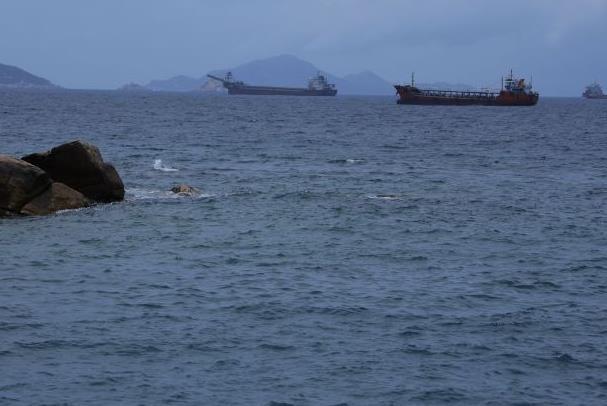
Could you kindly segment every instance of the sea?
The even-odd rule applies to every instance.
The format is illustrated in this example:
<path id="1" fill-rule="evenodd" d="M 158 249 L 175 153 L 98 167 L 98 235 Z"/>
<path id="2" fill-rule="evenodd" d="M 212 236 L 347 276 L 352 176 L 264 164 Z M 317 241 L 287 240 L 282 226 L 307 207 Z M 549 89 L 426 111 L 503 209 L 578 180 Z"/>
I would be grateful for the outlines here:
<path id="1" fill-rule="evenodd" d="M 126 201 L 37 217 L 0 219 L 0 405 L 259 405 L 263 406 L 470 405 L 607 405 L 607 101 L 572 98 L 542 98 L 536 107 L 401 106 L 391 97 L 355 97 L 313 98 L 79 91 L 5 91 L 0 91 L 0 152 L 18 157 L 79 138 L 98 146 L 105 160 L 114 163 L 126 186 Z M 169 188 L 182 182 L 202 190 L 198 196 L 176 196 Z"/>

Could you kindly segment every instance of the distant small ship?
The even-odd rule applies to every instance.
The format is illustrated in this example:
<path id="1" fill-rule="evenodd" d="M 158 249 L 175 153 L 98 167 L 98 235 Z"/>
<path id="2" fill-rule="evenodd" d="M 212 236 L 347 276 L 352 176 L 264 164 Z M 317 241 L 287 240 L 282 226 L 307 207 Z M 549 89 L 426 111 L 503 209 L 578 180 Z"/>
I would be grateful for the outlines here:
<path id="1" fill-rule="evenodd" d="M 582 95 L 584 97 L 590 99 L 607 99 L 607 95 L 604 94 L 600 85 L 596 82 L 587 86 L 585 90 Z"/>
<path id="2" fill-rule="evenodd" d="M 231 72 L 228 72 L 223 79 L 213 75 L 207 75 L 209 78 L 220 81 L 227 90 L 229 95 L 274 95 L 297 96 L 334 96 L 338 93 L 335 85 L 329 83 L 325 74 L 319 73 L 309 80 L 307 88 L 278 87 L 268 86 L 262 86 L 248 85 L 241 81 L 234 80 Z"/>
<path id="3" fill-rule="evenodd" d="M 525 83 L 525 79 L 518 79 L 514 77 L 511 70 L 509 77 L 502 79 L 502 87 L 501 91 L 460 91 L 425 89 L 420 89 L 415 86 L 414 77 L 412 74 L 411 85 L 394 85 L 399 97 L 397 104 L 432 105 L 474 105 L 497 106 L 532 106 L 538 103 L 539 94 L 533 91 L 530 84 Z"/>

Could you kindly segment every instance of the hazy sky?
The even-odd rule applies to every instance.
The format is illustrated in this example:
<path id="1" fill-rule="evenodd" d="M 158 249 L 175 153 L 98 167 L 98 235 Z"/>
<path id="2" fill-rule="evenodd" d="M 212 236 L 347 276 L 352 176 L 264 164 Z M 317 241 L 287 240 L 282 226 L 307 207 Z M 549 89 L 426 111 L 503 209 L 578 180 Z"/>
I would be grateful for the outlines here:
<path id="1" fill-rule="evenodd" d="M 209 70 L 233 66 L 253 59 L 281 54 L 294 54 L 337 76 L 369 69 L 390 81 L 406 81 L 413 70 L 421 82 L 444 81 L 465 83 L 478 86 L 499 84 L 499 77 L 510 68 L 525 75 L 533 74 L 535 87 L 545 95 L 579 95 L 588 82 L 598 80 L 607 88 L 607 0 L 425 0 L 421 1 L 393 0 L 217 0 L 0 0 L 0 63 L 15 65 L 47 78 L 58 85 L 73 88 L 114 88 L 131 81 L 141 82 L 183 74 L 199 77 Z"/>

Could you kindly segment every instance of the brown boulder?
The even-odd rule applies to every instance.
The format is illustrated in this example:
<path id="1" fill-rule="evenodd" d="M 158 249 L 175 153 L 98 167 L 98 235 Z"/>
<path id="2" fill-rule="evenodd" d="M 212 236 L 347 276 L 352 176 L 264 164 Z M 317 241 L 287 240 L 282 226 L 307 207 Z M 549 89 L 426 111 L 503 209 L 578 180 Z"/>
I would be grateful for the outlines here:
<path id="1" fill-rule="evenodd" d="M 88 198 L 94 201 L 105 202 L 119 201 L 124 199 L 124 185 L 115 168 L 110 164 L 104 162 L 98 148 L 78 140 L 58 146 L 44 153 L 36 153 L 25 156 L 22 159 L 46 171 L 53 181 L 62 183 L 80 192 Z"/>
<path id="2" fill-rule="evenodd" d="M 55 182 L 45 191 L 36 197 L 24 206 L 21 210 L 21 214 L 32 215 L 46 215 L 60 210 L 75 209 L 89 206 L 92 203 L 83 194 L 59 182 Z"/>
<path id="3" fill-rule="evenodd" d="M 0 155 L 0 215 L 5 215 L 18 214 L 24 205 L 48 189 L 52 181 L 46 172 L 35 166 L 21 160 L 4 155 Z"/>

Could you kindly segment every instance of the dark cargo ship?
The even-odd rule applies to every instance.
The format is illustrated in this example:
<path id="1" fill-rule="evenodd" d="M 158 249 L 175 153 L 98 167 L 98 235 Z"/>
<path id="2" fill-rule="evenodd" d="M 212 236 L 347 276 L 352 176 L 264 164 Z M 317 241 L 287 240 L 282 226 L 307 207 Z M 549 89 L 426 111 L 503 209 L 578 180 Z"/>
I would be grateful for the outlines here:
<path id="1" fill-rule="evenodd" d="M 604 94 L 601 87 L 598 83 L 595 82 L 594 84 L 588 85 L 582 95 L 586 98 L 591 99 L 607 99 L 607 95 Z"/>
<path id="2" fill-rule="evenodd" d="M 230 71 L 228 72 L 223 79 L 212 75 L 207 75 L 209 78 L 220 81 L 227 90 L 229 95 L 273 95 L 296 96 L 334 96 L 338 93 L 334 84 L 329 84 L 326 75 L 319 73 L 314 77 L 310 79 L 307 88 L 278 87 L 268 86 L 262 86 L 248 85 L 241 81 L 235 81 Z"/>
<path id="3" fill-rule="evenodd" d="M 511 71 L 509 76 L 502 80 L 502 88 L 500 92 L 484 91 L 460 91 L 425 89 L 420 89 L 415 86 L 414 77 L 412 74 L 411 85 L 394 85 L 399 97 L 397 104 L 429 105 L 473 105 L 496 106 L 530 106 L 535 105 L 538 101 L 540 95 L 536 92 L 532 91 L 532 86 L 525 83 L 525 79 L 518 79 L 513 77 Z"/>

